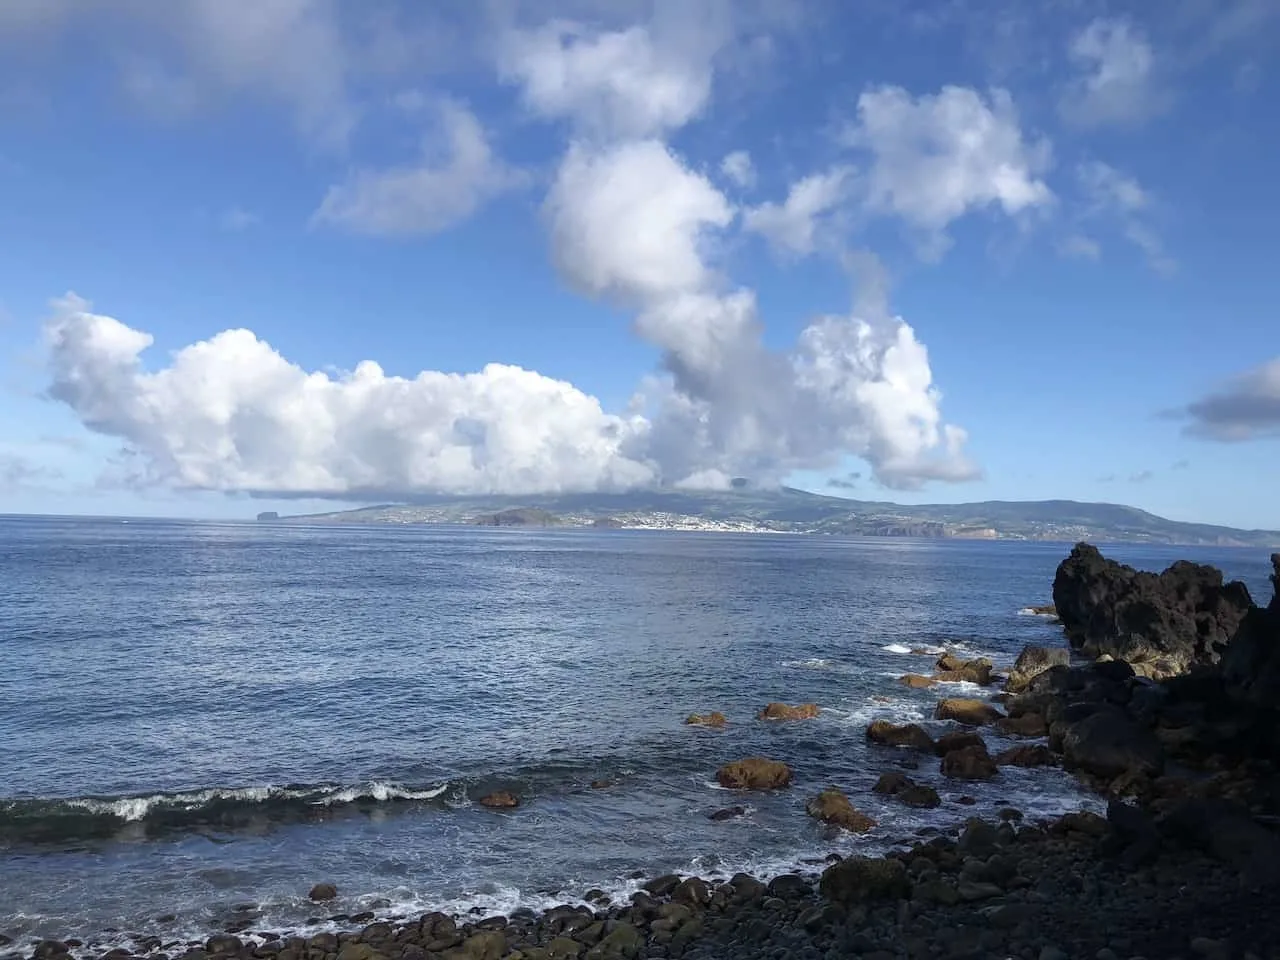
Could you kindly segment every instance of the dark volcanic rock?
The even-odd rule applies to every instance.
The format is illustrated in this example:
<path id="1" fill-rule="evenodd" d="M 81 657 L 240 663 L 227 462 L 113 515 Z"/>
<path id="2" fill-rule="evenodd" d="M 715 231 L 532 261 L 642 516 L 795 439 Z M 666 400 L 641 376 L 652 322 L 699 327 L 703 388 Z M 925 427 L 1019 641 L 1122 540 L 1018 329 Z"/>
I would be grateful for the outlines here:
<path id="1" fill-rule="evenodd" d="M 985 780 L 995 778 L 998 774 L 998 767 L 984 745 L 973 745 L 949 752 L 942 758 L 941 771 L 947 778 L 967 780 Z"/>
<path id="2" fill-rule="evenodd" d="M 1186 672 L 1193 666 L 1215 664 L 1252 605 L 1248 590 L 1238 580 L 1224 584 L 1221 572 L 1213 567 L 1179 560 L 1160 574 L 1142 572 L 1103 557 L 1094 546 L 1081 542 L 1058 567 L 1053 586 L 1054 603 L 1072 647 L 1091 657 L 1106 655 L 1132 664 L 1143 675 L 1159 678 Z"/>
<path id="3" fill-rule="evenodd" d="M 1138 773 L 1156 777 L 1164 768 L 1164 754 L 1159 740 L 1149 731 L 1139 726 L 1118 709 L 1103 709 L 1068 727 L 1063 739 L 1063 751 L 1069 768 L 1082 770 L 1100 777 L 1115 778 L 1127 773 Z"/>
<path id="4" fill-rule="evenodd" d="M 1272 554 L 1271 559 L 1273 570 L 1271 577 L 1274 593 L 1268 608 L 1255 608 L 1249 612 L 1223 656 L 1221 664 L 1222 678 L 1227 688 L 1234 697 L 1250 705 L 1273 709 L 1280 705 L 1280 554 Z"/>
<path id="5" fill-rule="evenodd" d="M 814 798 L 808 801 L 806 808 L 808 815 L 827 823 L 835 825 L 855 833 L 866 833 L 878 825 L 875 820 L 854 808 L 845 793 L 833 787 L 822 791 Z"/>
<path id="6" fill-rule="evenodd" d="M 820 882 L 820 892 L 825 898 L 841 903 L 853 903 L 870 899 L 898 899 L 909 895 L 910 885 L 905 864 L 895 859 L 876 859 L 852 856 L 830 867 L 823 873 Z"/>
<path id="7" fill-rule="evenodd" d="M 942 802 L 935 788 L 919 784 L 901 772 L 893 771 L 883 774 L 873 788 L 874 792 L 895 797 L 907 806 L 922 809 L 937 808 Z"/>
<path id="8" fill-rule="evenodd" d="M 883 745 L 908 747 L 927 752 L 933 752 L 935 746 L 933 738 L 921 727 L 915 724 L 895 725 L 885 720 L 875 720 L 867 728 L 866 735 L 869 740 Z"/>
<path id="9" fill-rule="evenodd" d="M 325 883 L 319 883 L 312 888 L 308 895 L 309 899 L 316 902 L 330 901 L 337 898 L 337 889 L 333 884 Z"/>

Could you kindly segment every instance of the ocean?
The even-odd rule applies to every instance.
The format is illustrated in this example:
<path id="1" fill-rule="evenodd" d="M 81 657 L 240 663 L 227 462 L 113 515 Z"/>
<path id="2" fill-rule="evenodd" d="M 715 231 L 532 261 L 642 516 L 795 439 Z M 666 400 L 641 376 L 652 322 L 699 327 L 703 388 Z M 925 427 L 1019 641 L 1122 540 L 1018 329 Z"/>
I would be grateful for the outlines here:
<path id="1" fill-rule="evenodd" d="M 341 928 L 352 915 L 405 916 L 435 909 L 484 915 L 577 900 L 594 887 L 623 897 L 646 877 L 676 871 L 711 877 L 817 868 L 827 853 L 879 852 L 918 832 L 1015 805 L 1031 818 L 1097 805 L 1062 771 L 1005 769 L 992 784 L 948 783 L 928 759 L 911 775 L 941 790 L 940 809 L 915 811 L 869 791 L 880 774 L 906 758 L 867 744 L 862 733 L 870 719 L 929 720 L 938 692 L 907 690 L 896 678 L 933 667 L 911 649 L 953 649 L 1008 665 L 1025 643 L 1062 643 L 1059 629 L 1024 608 L 1049 601 L 1053 572 L 1070 545 L 629 531 L 535 531 L 449 527 L 306 525 L 0 518 L 0 933 L 19 946 L 36 938 L 77 936 L 104 947 L 151 935 L 163 941 L 205 936 L 227 927 L 279 931 Z M 1114 546 L 1106 554 L 1154 570 L 1180 557 L 1214 563 L 1267 599 L 1265 550 Z M 738 795 L 715 785 L 718 765 L 753 754 L 787 761 L 797 776 L 790 790 Z M 824 786 L 838 786 L 881 825 L 863 837 L 834 832 L 804 815 L 804 802 Z M 754 714 L 770 700 L 818 703 L 817 720 L 765 724 Z M 718 731 L 682 725 L 689 712 L 725 712 L 730 726 Z M 498 788 L 521 796 L 516 811 L 487 810 L 477 799 Z M 340 898 L 322 906 L 305 899 L 315 882 L 335 883 Z M 713 821 L 708 814 L 737 804 L 743 816 Z"/>

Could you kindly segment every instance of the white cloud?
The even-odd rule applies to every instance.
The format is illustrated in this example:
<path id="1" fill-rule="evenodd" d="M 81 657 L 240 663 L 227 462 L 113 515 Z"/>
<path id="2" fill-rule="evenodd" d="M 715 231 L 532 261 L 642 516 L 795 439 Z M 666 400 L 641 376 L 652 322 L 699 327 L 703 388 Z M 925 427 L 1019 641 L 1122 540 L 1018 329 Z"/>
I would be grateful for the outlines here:
<path id="1" fill-rule="evenodd" d="M 485 202 L 523 182 L 523 177 L 495 156 L 476 116 L 459 104 L 448 100 L 440 105 L 441 122 L 438 137 L 428 139 L 421 159 L 415 164 L 378 170 L 363 169 L 355 171 L 345 183 L 331 187 L 313 218 L 314 222 L 331 223 L 360 233 L 387 236 L 435 233 L 466 219 Z"/>
<path id="2" fill-rule="evenodd" d="M 660 140 L 641 140 L 598 151 L 575 144 L 565 158 L 545 205 L 556 263 L 565 277 L 579 290 L 593 296 L 610 295 L 634 304 L 704 287 L 712 280 L 702 252 L 714 231 L 728 226 L 734 215 L 733 208 L 706 178 L 688 170 Z"/>
<path id="3" fill-rule="evenodd" d="M 751 189 L 756 183 L 756 172 L 750 154 L 744 150 L 739 150 L 730 153 L 723 158 L 720 168 L 721 172 L 731 183 L 742 189 Z"/>
<path id="4" fill-rule="evenodd" d="M 1207 396 L 1188 405 L 1180 414 L 1189 420 L 1184 432 L 1194 436 L 1221 441 L 1243 441 L 1280 437 L 1280 356 L 1235 377 Z"/>
<path id="5" fill-rule="evenodd" d="M 1068 54 L 1078 73 L 1066 86 L 1058 106 L 1065 120 L 1082 127 L 1137 124 L 1164 110 L 1168 104 L 1168 97 L 1157 87 L 1156 62 L 1152 48 L 1144 33 L 1126 20 L 1099 18 L 1089 24 L 1070 41 Z"/>
<path id="6" fill-rule="evenodd" d="M 1087 220 L 1111 220 L 1117 224 L 1122 235 L 1142 252 L 1151 268 L 1162 274 L 1169 274 L 1177 270 L 1176 261 L 1167 254 L 1159 236 L 1146 220 L 1153 204 L 1150 196 L 1137 180 L 1102 162 L 1092 161 L 1077 166 L 1077 177 L 1085 205 L 1081 217 Z"/>
<path id="7" fill-rule="evenodd" d="M 1029 142 L 1022 133 L 1011 97 L 1004 90 L 993 90 L 988 101 L 972 89 L 946 85 L 939 94 L 914 97 L 900 87 L 883 87 L 863 93 L 858 99 L 858 123 L 848 138 L 853 146 L 870 151 L 873 161 L 866 179 L 866 204 L 870 212 L 895 215 L 926 235 L 930 247 L 946 246 L 945 229 L 951 222 L 972 211 L 994 205 L 1010 216 L 1051 204 L 1054 196 L 1041 177 L 1051 163 L 1047 141 Z"/>
<path id="8" fill-rule="evenodd" d="M 512 32 L 506 43 L 499 62 L 503 78 L 520 84 L 525 104 L 542 117 L 573 120 L 581 131 L 606 138 L 644 138 L 684 126 L 704 109 L 711 94 L 712 74 L 709 50 L 691 56 L 684 48 L 656 44 L 649 27 L 639 25 L 615 32 L 600 32 L 573 22 L 555 21 L 538 30 Z"/>
<path id="9" fill-rule="evenodd" d="M 470 375 L 424 372 L 412 379 L 387 376 L 376 363 L 365 361 L 338 378 L 291 364 L 247 329 L 230 329 L 177 351 L 166 368 L 145 372 L 140 359 L 153 337 L 90 310 L 87 304 L 71 295 L 58 303 L 46 329 L 53 378 L 52 395 L 70 406 L 91 429 L 120 438 L 147 463 L 146 481 L 184 488 L 326 495 L 400 495 L 413 492 L 495 493 L 624 488 L 652 481 L 652 467 L 625 455 L 622 448 L 644 434 L 644 421 L 606 415 L 596 400 L 569 385 L 517 367 L 492 364 Z"/>
<path id="10" fill-rule="evenodd" d="M 781 205 L 768 202 L 748 210 L 744 215 L 744 228 L 762 234 L 779 250 L 796 255 L 807 255 L 815 250 L 823 218 L 839 208 L 848 196 L 853 169 L 845 167 L 837 167 L 825 173 L 810 175 L 798 181 L 791 186 L 786 199 Z"/>

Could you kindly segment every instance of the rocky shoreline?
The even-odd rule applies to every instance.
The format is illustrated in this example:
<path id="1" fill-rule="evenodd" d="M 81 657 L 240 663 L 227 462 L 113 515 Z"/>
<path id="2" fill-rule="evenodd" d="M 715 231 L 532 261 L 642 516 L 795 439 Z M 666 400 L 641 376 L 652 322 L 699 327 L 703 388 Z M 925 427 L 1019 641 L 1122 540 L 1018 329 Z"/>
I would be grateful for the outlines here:
<path id="1" fill-rule="evenodd" d="M 971 819 L 943 833 L 927 827 L 882 857 L 831 857 L 820 873 L 713 881 L 679 876 L 656 877 L 627 902 L 611 903 L 601 890 L 585 895 L 590 904 L 496 917 L 347 918 L 350 930 L 309 935 L 255 929 L 251 919 L 200 944 L 141 939 L 105 954 L 103 960 L 418 960 L 574 960 L 767 958 L 771 960 L 1028 958 L 1034 960 L 1280 959 L 1280 554 L 1272 557 L 1276 595 L 1266 609 L 1254 606 L 1242 584 L 1226 584 L 1213 568 L 1178 563 L 1163 574 L 1138 574 L 1081 544 L 1059 568 L 1053 598 L 1071 649 L 1027 648 L 1003 679 L 989 662 L 944 656 L 916 686 L 961 680 L 1004 690 L 983 699 L 939 699 L 936 716 L 952 726 L 938 739 L 919 726 L 873 722 L 867 732 L 888 768 L 875 789 L 909 806 L 935 806 L 937 794 L 900 769 L 936 762 L 943 776 L 958 782 L 998 778 L 1001 766 L 1063 765 L 1108 800 L 1107 816 L 1076 812 L 1051 822 L 1029 822 L 1013 808 L 994 822 Z M 720 770 L 720 782 L 741 789 L 795 789 L 788 770 L 766 758 L 746 758 Z M 874 824 L 833 787 L 808 802 L 809 814 L 855 832 Z M 49 960 L 88 954 L 84 943 L 44 941 L 20 956 Z M 1027 742 L 992 756 L 981 732 L 988 726 Z M 763 712 L 767 722 L 803 722 L 813 711 L 774 703 Z M 321 902 L 337 893 L 322 886 L 311 892 Z"/>

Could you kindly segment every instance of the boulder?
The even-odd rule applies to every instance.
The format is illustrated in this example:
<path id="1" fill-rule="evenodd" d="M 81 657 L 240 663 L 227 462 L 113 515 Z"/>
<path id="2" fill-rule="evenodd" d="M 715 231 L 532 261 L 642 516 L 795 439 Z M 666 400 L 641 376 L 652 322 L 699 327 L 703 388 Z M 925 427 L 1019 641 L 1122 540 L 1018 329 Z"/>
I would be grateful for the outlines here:
<path id="1" fill-rule="evenodd" d="M 1233 698 L 1250 706 L 1273 709 L 1280 705 L 1280 554 L 1272 554 L 1270 559 L 1273 567 L 1272 579 L 1274 594 L 1268 607 L 1250 610 L 1224 653 L 1221 664 L 1222 678 L 1227 691 Z"/>
<path id="2" fill-rule="evenodd" d="M 1151 732 L 1139 726 L 1120 710 L 1112 708 L 1098 711 L 1080 721 L 1068 725 L 1062 738 L 1062 748 L 1068 768 L 1081 770 L 1099 777 L 1111 779 L 1130 772 L 1157 777 L 1164 768 L 1164 755 L 1160 742 Z"/>
<path id="3" fill-rule="evenodd" d="M 1069 666 L 1069 651 L 1064 648 L 1050 648 L 1029 645 L 1025 647 L 1019 655 L 1006 681 L 1006 689 L 1014 693 L 1019 693 L 1027 689 L 1033 679 L 1055 666 Z"/>
<path id="4" fill-rule="evenodd" d="M 819 708 L 816 704 L 810 703 L 793 706 L 782 703 L 774 702 L 769 704 L 757 715 L 760 720 L 781 720 L 790 721 L 816 718 L 819 714 Z"/>
<path id="5" fill-rule="evenodd" d="M 1224 583 L 1220 570 L 1210 566 L 1178 561 L 1159 574 L 1141 571 L 1107 559 L 1092 545 L 1080 542 L 1057 568 L 1053 588 L 1054 603 L 1071 647 L 1089 657 L 1107 656 L 1133 664 L 1139 674 L 1157 679 L 1186 672 L 1195 666 L 1216 664 L 1252 605 L 1248 590 L 1242 582 Z"/>
<path id="6" fill-rule="evenodd" d="M 792 770 L 784 763 L 759 757 L 752 757 L 724 765 L 716 773 L 718 783 L 722 786 L 733 789 L 767 790 L 785 787 L 792 781 Z"/>
<path id="7" fill-rule="evenodd" d="M 994 758 L 998 766 L 1014 766 L 1026 768 L 1053 765 L 1056 761 L 1055 755 L 1049 748 L 1041 744 L 1017 746 L 1000 753 Z"/>
<path id="8" fill-rule="evenodd" d="M 333 884 L 327 883 L 318 883 L 312 887 L 308 895 L 308 899 L 314 902 L 324 902 L 336 899 L 338 894 L 337 888 Z"/>
<path id="9" fill-rule="evenodd" d="M 942 758 L 941 771 L 947 778 L 965 780 L 985 780 L 995 778 L 998 774 L 998 767 L 984 746 L 970 746 L 957 750 L 951 751 Z"/>
<path id="10" fill-rule="evenodd" d="M 482 806 L 493 809 L 514 809 L 520 805 L 520 800 L 516 795 L 508 791 L 496 791 L 481 798 L 479 802 Z"/>
<path id="11" fill-rule="evenodd" d="M 940 701 L 935 711 L 935 718 L 941 720 L 953 720 L 969 726 L 980 726 L 993 723 L 1005 715 L 987 701 L 972 699 L 947 698 Z"/>
<path id="12" fill-rule="evenodd" d="M 900 678 L 899 682 L 908 687 L 915 689 L 925 689 L 937 686 L 938 682 L 936 679 L 915 674 L 906 674 Z"/>
<path id="13" fill-rule="evenodd" d="M 933 738 L 922 728 L 915 724 L 895 725 L 886 720 L 875 720 L 868 727 L 866 733 L 867 738 L 874 742 L 890 746 L 907 747 L 932 753 L 935 746 Z"/>
<path id="14" fill-rule="evenodd" d="M 939 658 L 936 665 L 938 672 L 935 676 L 938 681 L 953 682 L 969 682 L 984 686 L 990 685 L 993 681 L 992 671 L 994 666 L 990 660 L 983 658 L 963 660 L 949 653 Z"/>
<path id="15" fill-rule="evenodd" d="M 930 809 L 940 806 L 941 799 L 936 790 L 931 787 L 919 784 L 900 772 L 892 771 L 883 774 L 873 788 L 874 792 L 895 797 L 907 806 L 919 809 Z"/>
<path id="16" fill-rule="evenodd" d="M 727 723 L 727 717 L 722 713 L 717 711 L 705 714 L 692 714 L 687 717 L 684 722 L 687 725 L 702 726 L 716 728 L 723 728 Z"/>
<path id="17" fill-rule="evenodd" d="M 898 859 L 875 859 L 853 855 L 826 869 L 822 874 L 819 887 L 822 896 L 837 903 L 854 904 L 868 900 L 897 900 L 910 896 L 910 885 L 906 865 Z"/>
<path id="18" fill-rule="evenodd" d="M 934 745 L 934 752 L 941 757 L 951 752 L 973 746 L 986 749 L 985 742 L 981 735 L 976 732 L 968 730 L 952 730 L 940 736 Z"/>
<path id="19" fill-rule="evenodd" d="M 722 822 L 739 818 L 746 815 L 746 808 L 742 806 L 733 806 L 717 810 L 708 815 L 708 819 L 717 822 Z"/>
<path id="20" fill-rule="evenodd" d="M 824 790 L 806 804 L 806 812 L 812 817 L 855 833 L 867 833 L 876 826 L 878 822 L 854 808 L 845 794 L 833 787 Z"/>
<path id="21" fill-rule="evenodd" d="M 1049 726 L 1045 717 L 1035 713 L 1026 713 L 1016 718 L 1006 717 L 999 720 L 995 723 L 996 729 L 1005 735 L 1024 737 L 1042 737 L 1048 735 Z"/>

